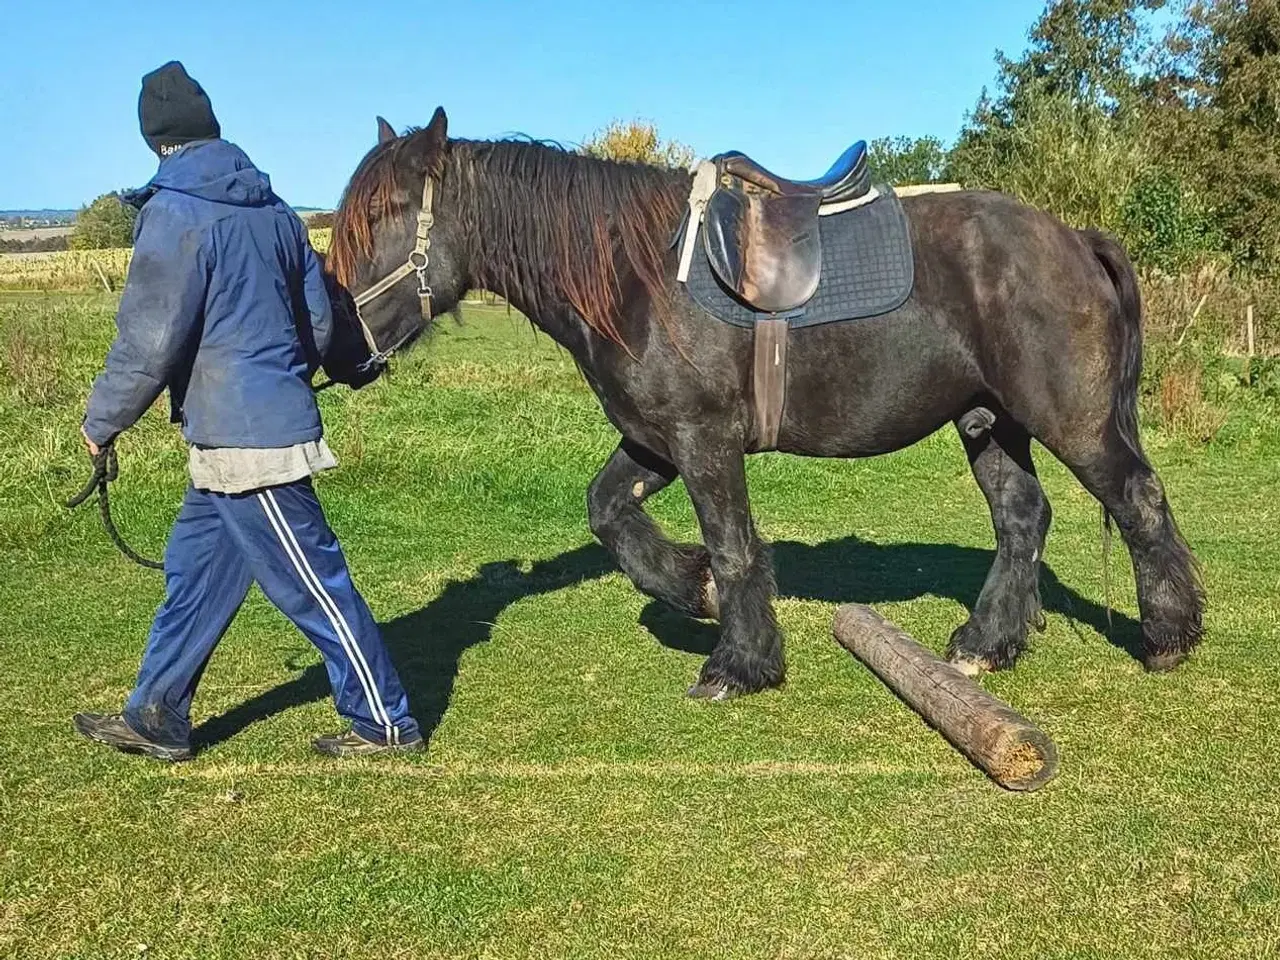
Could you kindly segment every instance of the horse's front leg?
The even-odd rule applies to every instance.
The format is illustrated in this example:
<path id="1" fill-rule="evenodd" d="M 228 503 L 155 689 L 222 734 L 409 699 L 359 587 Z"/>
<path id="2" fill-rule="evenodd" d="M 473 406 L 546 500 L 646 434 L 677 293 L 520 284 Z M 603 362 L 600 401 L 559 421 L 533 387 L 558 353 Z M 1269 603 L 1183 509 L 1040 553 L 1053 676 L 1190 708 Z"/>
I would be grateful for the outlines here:
<path id="1" fill-rule="evenodd" d="M 699 544 L 676 543 L 667 538 L 643 509 L 644 500 L 669 485 L 679 473 L 673 465 L 646 449 L 624 439 L 593 481 L 588 491 L 588 512 L 590 528 L 639 590 L 694 618 L 716 618 L 718 611 L 708 549 Z"/>
<path id="2" fill-rule="evenodd" d="M 680 471 L 695 508 L 708 550 L 719 600 L 721 633 L 718 643 L 702 669 L 699 681 L 688 693 L 695 698 L 723 699 L 782 685 L 785 673 L 782 639 L 771 603 L 776 590 L 770 551 L 757 534 L 750 513 L 742 446 L 709 431 L 689 441 L 678 458 Z"/>

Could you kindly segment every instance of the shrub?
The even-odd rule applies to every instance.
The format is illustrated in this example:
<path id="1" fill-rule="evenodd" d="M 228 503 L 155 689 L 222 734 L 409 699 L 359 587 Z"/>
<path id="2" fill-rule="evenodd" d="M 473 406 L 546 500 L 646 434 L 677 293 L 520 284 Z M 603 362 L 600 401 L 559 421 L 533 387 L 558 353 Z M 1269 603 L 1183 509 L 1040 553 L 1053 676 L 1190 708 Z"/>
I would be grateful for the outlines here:
<path id="1" fill-rule="evenodd" d="M 1119 232 L 1130 253 L 1140 264 L 1172 272 L 1184 270 L 1210 253 L 1223 249 L 1224 239 L 1220 230 L 1216 229 L 1203 203 L 1172 174 L 1165 170 L 1153 169 L 1139 176 L 1130 187 L 1121 204 L 1119 219 Z"/>
<path id="2" fill-rule="evenodd" d="M 1226 421 L 1227 414 L 1206 402 L 1202 386 L 1202 372 L 1199 365 L 1188 362 L 1166 370 L 1160 380 L 1159 400 L 1162 426 L 1171 433 L 1180 434 L 1190 439 L 1203 443 L 1211 442 Z"/>
<path id="3" fill-rule="evenodd" d="M 692 148 L 679 142 L 662 140 L 653 122 L 638 119 L 629 122 L 613 121 L 605 128 L 594 133 L 582 146 L 582 152 L 590 156 L 626 162 L 635 162 L 674 168 L 689 168 L 697 156 Z"/>
<path id="4" fill-rule="evenodd" d="M 934 137 L 926 137 L 915 139 L 904 137 L 886 137 L 873 140 L 868 147 L 868 161 L 873 181 L 893 186 L 909 184 L 935 183 L 943 180 L 948 162 L 948 153 L 942 141 Z"/>
<path id="5" fill-rule="evenodd" d="M 949 174 L 967 187 L 994 189 L 1014 195 L 1025 202 L 1051 212 L 1073 226 L 1104 229 L 1119 234 L 1122 228 L 1121 206 L 1136 182 L 1147 172 L 1150 165 L 1142 140 L 1134 131 L 1098 106 L 1076 104 L 1065 96 L 1028 95 L 1019 122 L 1007 128 L 996 123 L 963 133 L 951 156 Z"/>
<path id="6" fill-rule="evenodd" d="M 133 207 L 122 202 L 116 192 L 100 196 L 78 213 L 74 230 L 68 242 L 69 249 L 77 250 L 122 248 L 132 246 L 134 225 L 137 218 L 137 212 Z"/>

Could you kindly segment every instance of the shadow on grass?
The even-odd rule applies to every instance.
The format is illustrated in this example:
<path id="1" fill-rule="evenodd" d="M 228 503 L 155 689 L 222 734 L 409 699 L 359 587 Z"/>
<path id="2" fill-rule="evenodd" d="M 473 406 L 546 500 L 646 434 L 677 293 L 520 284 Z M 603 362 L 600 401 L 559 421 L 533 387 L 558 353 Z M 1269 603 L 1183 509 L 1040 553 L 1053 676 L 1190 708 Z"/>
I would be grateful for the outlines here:
<path id="1" fill-rule="evenodd" d="M 927 595 L 949 598 L 972 610 L 994 559 L 994 551 L 952 545 L 916 543 L 880 544 L 853 536 L 812 545 L 784 540 L 772 544 L 779 596 L 836 603 L 878 603 L 904 601 Z M 1105 607 L 1084 597 L 1061 582 L 1046 563 L 1041 570 L 1041 592 L 1044 611 L 1061 614 L 1098 632 L 1134 659 L 1141 661 L 1140 624 L 1124 614 L 1114 612 L 1109 626 Z M 656 600 L 643 609 L 640 622 L 666 647 L 709 656 L 719 635 L 717 624 L 688 620 Z"/>
<path id="2" fill-rule="evenodd" d="M 523 599 L 563 589 L 581 581 L 598 578 L 616 569 L 607 552 L 597 544 L 588 544 L 536 563 L 526 572 L 513 560 L 483 564 L 471 579 L 450 581 L 438 597 L 419 610 L 380 624 L 382 635 L 409 697 L 411 711 L 428 740 L 438 726 L 449 703 L 462 656 L 470 648 L 490 639 L 494 623 L 506 608 Z M 192 733 L 193 744 L 199 749 L 208 748 L 232 736 L 253 723 L 292 707 L 331 696 L 324 665 L 308 666 L 301 675 L 203 723 Z"/>
<path id="3" fill-rule="evenodd" d="M 494 624 L 505 609 L 525 598 L 553 592 L 617 570 L 604 548 L 591 543 L 536 563 L 525 572 L 513 560 L 485 564 L 470 579 L 450 582 L 436 599 L 417 611 L 381 624 L 383 635 L 410 698 L 411 709 L 428 740 L 438 726 L 449 704 L 462 657 L 467 650 L 490 639 Z M 942 544 L 879 544 L 852 536 L 812 545 L 784 540 L 773 545 L 780 596 L 837 603 L 874 603 L 909 600 L 926 594 L 949 598 L 972 610 L 993 559 L 993 551 Z M 205 722 L 192 733 L 196 747 L 203 749 L 223 741 L 253 723 L 294 706 L 330 696 L 325 668 L 314 664 L 298 677 Z M 1040 579 L 1045 611 L 1058 613 L 1092 628 L 1136 659 L 1141 649 L 1139 624 L 1131 618 L 1117 612 L 1109 629 L 1106 609 L 1062 584 L 1046 564 Z M 709 654 L 719 634 L 717 625 L 688 620 L 656 601 L 645 606 L 639 620 L 666 647 L 703 655 Z"/>

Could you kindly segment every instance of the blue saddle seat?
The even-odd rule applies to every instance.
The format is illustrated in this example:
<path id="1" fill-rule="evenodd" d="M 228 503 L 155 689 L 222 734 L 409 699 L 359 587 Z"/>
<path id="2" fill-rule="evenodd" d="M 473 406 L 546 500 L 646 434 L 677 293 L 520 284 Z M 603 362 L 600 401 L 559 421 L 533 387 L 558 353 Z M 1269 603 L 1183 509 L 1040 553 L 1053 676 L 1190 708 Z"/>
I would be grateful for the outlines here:
<path id="1" fill-rule="evenodd" d="M 781 196 L 818 196 L 822 203 L 836 203 L 857 198 L 869 191 L 870 183 L 866 143 L 860 139 L 844 151 L 823 176 L 809 180 L 793 180 L 776 175 L 739 150 L 723 153 L 715 158 L 722 174 L 728 174 L 769 192 Z"/>

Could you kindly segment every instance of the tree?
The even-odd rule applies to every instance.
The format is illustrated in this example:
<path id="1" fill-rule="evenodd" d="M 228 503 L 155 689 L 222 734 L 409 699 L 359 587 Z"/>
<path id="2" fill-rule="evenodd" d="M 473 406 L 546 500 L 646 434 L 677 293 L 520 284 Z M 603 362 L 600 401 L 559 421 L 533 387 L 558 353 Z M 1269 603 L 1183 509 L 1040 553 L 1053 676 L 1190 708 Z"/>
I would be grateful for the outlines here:
<path id="1" fill-rule="evenodd" d="M 1151 153 L 1145 138 L 1139 90 L 1151 46 L 1149 23 L 1142 13 L 1162 6 L 1165 0 L 1051 0 L 1031 32 L 1028 50 L 1016 61 L 997 52 L 998 74 L 994 95 L 984 90 L 951 152 L 948 175 L 968 186 L 1002 190 L 1049 210 L 1074 225 L 1118 230 L 1122 224 L 1121 208 L 1130 189 L 1149 170 Z"/>
<path id="2" fill-rule="evenodd" d="M 73 231 L 67 243 L 71 249 L 96 249 L 128 247 L 132 245 L 134 224 L 137 218 L 137 211 L 131 206 L 122 202 L 117 193 L 109 193 L 100 196 L 78 213 Z"/>
<path id="3" fill-rule="evenodd" d="M 1216 205 L 1215 218 L 1227 238 L 1236 262 L 1258 271 L 1274 272 L 1280 265 L 1280 3 L 1275 0 L 1210 0 L 1192 4 L 1173 41 L 1175 53 L 1184 53 L 1177 77 L 1183 110 L 1175 143 L 1169 143 L 1195 174 L 1200 191 Z"/>
<path id="4" fill-rule="evenodd" d="M 1078 105 L 1104 107 L 1111 113 L 1128 106 L 1153 45 L 1148 22 L 1142 14 L 1165 7 L 1167 0 L 1051 0 L 1031 31 L 1029 48 L 1020 60 L 1012 61 L 998 53 L 1002 106 L 1016 118 L 1023 98 L 1029 94 L 1061 96 Z"/>
<path id="5" fill-rule="evenodd" d="M 1259 274 L 1280 273 L 1280 0 L 1051 0 L 1030 33 L 1028 50 L 1016 60 L 997 54 L 998 76 L 991 93 L 984 90 L 950 154 L 946 179 L 1009 192 L 1078 226 L 1100 227 L 1116 232 L 1142 264 L 1180 271 L 1204 258 L 1229 256 L 1235 267 Z M 1166 6 L 1171 14 L 1155 18 L 1148 14 Z M 1167 32 L 1157 43 L 1157 26 Z"/>
<path id="6" fill-rule="evenodd" d="M 916 139 L 904 137 L 874 139 L 868 146 L 868 161 L 873 181 L 893 186 L 911 184 L 935 183 L 943 180 L 948 162 L 948 153 L 942 141 L 934 137 L 924 137 Z"/>
<path id="7" fill-rule="evenodd" d="M 1133 106 L 1141 81 L 1142 68 L 1153 48 L 1148 23 L 1140 14 L 1164 6 L 1165 0 L 1051 0 L 1030 33 L 1028 50 L 1016 61 L 997 51 L 998 74 L 994 96 L 984 89 L 956 144 L 956 159 L 963 165 L 970 150 L 980 153 L 1009 149 L 1012 130 L 1049 110 L 1078 109 L 1089 115 L 1121 119 Z M 1058 107 L 1045 105 L 1057 101 Z"/>
<path id="8" fill-rule="evenodd" d="M 697 156 L 691 147 L 673 140 L 663 141 L 654 122 L 638 119 L 626 122 L 615 120 L 603 129 L 595 132 L 582 145 L 582 152 L 590 156 L 624 162 L 633 162 L 673 168 L 689 168 Z"/>

